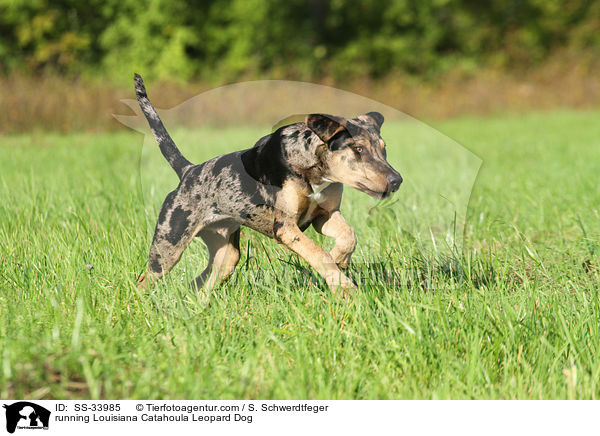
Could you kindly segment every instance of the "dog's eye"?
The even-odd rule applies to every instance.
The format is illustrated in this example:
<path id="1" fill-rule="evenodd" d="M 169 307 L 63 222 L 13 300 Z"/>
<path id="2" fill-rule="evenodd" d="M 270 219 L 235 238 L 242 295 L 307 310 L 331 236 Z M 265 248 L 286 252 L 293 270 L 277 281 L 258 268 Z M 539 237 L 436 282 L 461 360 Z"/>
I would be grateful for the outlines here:
<path id="1" fill-rule="evenodd" d="M 364 149 L 362 146 L 357 146 L 353 148 L 355 149 L 354 150 L 358 153 L 360 154 L 361 153 L 365 150 Z"/>

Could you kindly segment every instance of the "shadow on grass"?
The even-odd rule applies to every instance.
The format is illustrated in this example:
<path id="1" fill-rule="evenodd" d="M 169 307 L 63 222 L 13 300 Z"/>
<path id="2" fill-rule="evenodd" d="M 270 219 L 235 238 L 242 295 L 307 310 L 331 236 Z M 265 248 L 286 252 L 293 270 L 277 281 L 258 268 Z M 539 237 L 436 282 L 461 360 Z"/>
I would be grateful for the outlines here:
<path id="1" fill-rule="evenodd" d="M 351 278 L 358 287 L 378 288 L 383 292 L 402 289 L 425 291 L 446 290 L 456 289 L 465 285 L 479 289 L 488 287 L 498 280 L 498 273 L 495 265 L 482 259 L 474 259 L 461 255 L 439 255 L 435 256 L 424 253 L 420 255 L 413 255 L 403 260 L 394 260 L 392 255 L 389 261 L 384 261 L 352 263 L 345 273 Z M 324 279 L 311 268 L 307 266 L 296 256 L 291 255 L 286 259 L 278 259 L 282 267 L 276 271 L 265 267 L 256 269 L 246 264 L 241 268 L 245 276 L 242 281 L 251 283 L 271 281 L 282 289 L 299 289 L 313 287 L 318 287 L 324 290 L 328 289 Z"/>

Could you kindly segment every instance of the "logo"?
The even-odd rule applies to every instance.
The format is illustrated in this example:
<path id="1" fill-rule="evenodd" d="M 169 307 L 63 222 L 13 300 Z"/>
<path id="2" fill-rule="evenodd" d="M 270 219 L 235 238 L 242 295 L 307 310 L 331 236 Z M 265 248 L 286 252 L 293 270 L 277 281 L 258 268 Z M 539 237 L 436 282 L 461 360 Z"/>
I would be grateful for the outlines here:
<path id="1" fill-rule="evenodd" d="M 16 429 L 48 429 L 51 412 L 43 407 L 31 402 L 22 401 L 7 405 L 2 405 L 6 410 L 6 428 L 9 433 L 14 433 Z"/>

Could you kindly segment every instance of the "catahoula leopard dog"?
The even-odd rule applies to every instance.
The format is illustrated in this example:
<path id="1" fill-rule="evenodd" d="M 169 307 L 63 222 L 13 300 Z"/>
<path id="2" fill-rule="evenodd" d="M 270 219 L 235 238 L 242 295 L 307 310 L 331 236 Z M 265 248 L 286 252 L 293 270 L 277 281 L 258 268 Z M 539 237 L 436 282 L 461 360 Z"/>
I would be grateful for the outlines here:
<path id="1" fill-rule="evenodd" d="M 207 289 L 227 279 L 234 270 L 239 260 L 240 227 L 245 226 L 274 239 L 302 257 L 322 276 L 333 291 L 345 294 L 357 286 L 341 271 L 347 268 L 356 244 L 355 233 L 339 212 L 344 183 L 376 198 L 384 198 L 397 191 L 402 181 L 400 174 L 387 162 L 385 143 L 379 134 L 384 118 L 379 112 L 371 112 L 351 119 L 325 114 L 308 114 L 304 121 L 284 126 L 258 140 L 252 148 L 223 155 L 198 165 L 191 164 L 179 151 L 148 98 L 142 78 L 136 74 L 134 78 L 137 99 L 163 155 L 178 175 L 180 182 L 178 187 L 168 194 L 161 208 L 150 250 L 148 266 L 137 282 L 143 287 L 172 269 L 194 237 L 200 236 L 207 245 L 209 256 L 208 266 L 192 284 L 199 289 Z M 329 253 L 302 232 L 312 224 L 317 232 L 336 240 L 333 248 Z"/>

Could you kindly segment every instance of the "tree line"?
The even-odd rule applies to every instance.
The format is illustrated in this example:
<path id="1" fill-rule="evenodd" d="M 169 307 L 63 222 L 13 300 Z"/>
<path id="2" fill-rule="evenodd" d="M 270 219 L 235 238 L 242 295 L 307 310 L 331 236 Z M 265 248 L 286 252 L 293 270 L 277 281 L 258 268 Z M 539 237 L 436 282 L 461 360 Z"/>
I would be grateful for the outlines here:
<path id="1" fill-rule="evenodd" d="M 362 77 L 379 78 L 397 72 L 429 78 L 453 68 L 473 70 L 486 66 L 505 68 L 536 65 L 544 61 L 557 49 L 594 51 L 600 47 L 600 2 L 593 0 L 330 0 L 154 0 L 0 0 L 0 72 L 4 74 L 52 72 L 68 76 L 130 76 L 132 71 L 142 71 L 148 77 L 184 80 L 198 78 L 223 81 L 265 75 L 303 80 L 325 76 L 340 80 Z"/>

